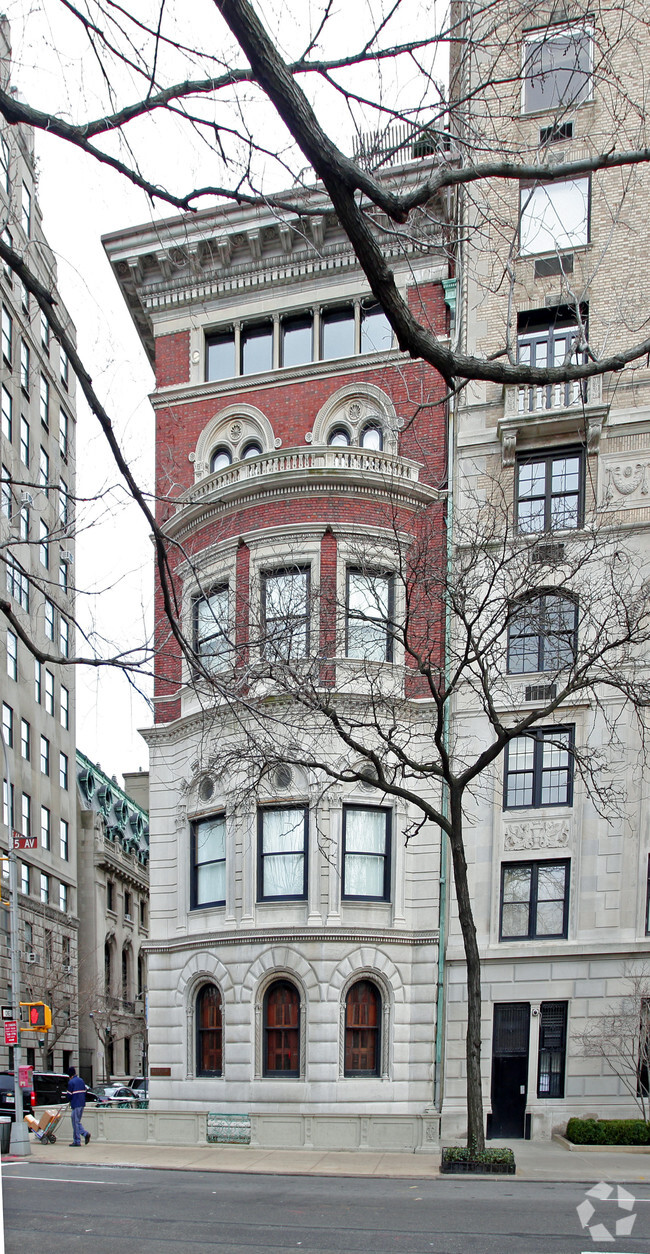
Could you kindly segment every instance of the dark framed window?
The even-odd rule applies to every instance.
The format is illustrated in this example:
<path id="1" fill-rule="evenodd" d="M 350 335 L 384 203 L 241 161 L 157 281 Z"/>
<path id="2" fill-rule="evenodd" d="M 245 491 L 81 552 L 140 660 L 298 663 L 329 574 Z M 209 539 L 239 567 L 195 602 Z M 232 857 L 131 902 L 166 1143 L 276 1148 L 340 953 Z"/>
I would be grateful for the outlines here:
<path id="1" fill-rule="evenodd" d="M 394 610 L 394 578 L 391 574 L 375 573 L 349 569 L 347 575 L 346 652 L 348 657 L 361 658 L 372 661 L 391 661 L 393 656 L 393 639 L 390 626 Z"/>
<path id="2" fill-rule="evenodd" d="M 389 321 L 381 305 L 372 300 L 362 302 L 361 311 L 361 335 L 360 350 L 362 354 L 390 350 L 392 346 L 393 331 Z"/>
<path id="3" fill-rule="evenodd" d="M 380 1072 L 380 1057 L 382 1002 L 379 991 L 373 983 L 367 980 L 359 980 L 349 990 L 346 998 L 345 1019 L 345 1042 L 344 1075 L 349 1076 L 378 1076 Z"/>
<path id="4" fill-rule="evenodd" d="M 228 634 L 229 626 L 229 593 L 228 584 L 214 590 L 207 596 L 197 598 L 194 602 L 195 651 L 206 671 L 211 674 L 227 668 L 231 661 L 231 645 Z"/>
<path id="5" fill-rule="evenodd" d="M 226 469 L 232 462 L 232 455 L 229 449 L 224 447 L 218 447 L 212 453 L 210 459 L 210 473 L 217 473 Z"/>
<path id="6" fill-rule="evenodd" d="M 650 935 L 650 854 L 648 858 L 647 875 L 647 883 L 646 906 L 646 916 L 645 929 L 646 935 Z"/>
<path id="7" fill-rule="evenodd" d="M 567 1026 L 568 1002 L 542 1002 L 540 1009 L 540 1025 L 537 1097 L 564 1098 Z"/>
<path id="8" fill-rule="evenodd" d="M 523 79 L 523 111 L 527 113 L 560 108 L 567 109 L 575 106 L 590 98 L 592 77 L 592 32 L 581 24 L 554 28 L 549 26 L 539 31 L 530 33 L 524 38 L 522 75 Z"/>
<path id="9" fill-rule="evenodd" d="M 328 435 L 328 445 L 335 447 L 348 447 L 351 442 L 350 435 L 346 428 L 339 426 L 335 426 Z"/>
<path id="10" fill-rule="evenodd" d="M 383 433 L 381 428 L 377 423 L 372 423 L 365 426 L 361 434 L 360 443 L 362 448 L 370 450 L 381 451 L 383 448 Z"/>
<path id="11" fill-rule="evenodd" d="M 300 1073 L 300 998 L 297 988 L 287 980 L 280 980 L 273 983 L 265 993 L 263 1010 L 264 1032 L 264 1047 L 263 1072 L 265 1076 L 298 1077 Z"/>
<path id="12" fill-rule="evenodd" d="M 206 337 L 206 379 L 216 381 L 233 377 L 235 373 L 235 341 L 234 332 L 232 330 L 213 334 Z"/>
<path id="13" fill-rule="evenodd" d="M 571 666 L 575 659 L 577 644 L 577 621 L 578 609 L 576 601 L 568 596 L 548 593 L 519 603 L 513 610 L 508 627 L 508 671 L 513 674 L 534 673 L 561 670 Z"/>
<path id="14" fill-rule="evenodd" d="M 304 806 L 266 807 L 258 809 L 258 900 L 301 900 L 307 896 L 308 834 L 308 808 Z"/>
<path id="15" fill-rule="evenodd" d="M 528 311 L 518 314 L 518 363 L 540 368 L 559 366 L 569 363 L 584 364 L 587 360 L 586 340 L 588 329 L 588 306 L 582 303 L 578 322 L 575 308 L 563 305 L 548 309 Z M 588 399 L 588 381 L 576 380 L 559 384 L 524 387 L 519 388 L 519 412 L 531 412 L 580 404 Z"/>
<path id="16" fill-rule="evenodd" d="M 216 815 L 194 823 L 192 827 L 192 871 L 191 904 L 192 909 L 225 904 L 226 815 Z"/>
<path id="17" fill-rule="evenodd" d="M 547 938 L 563 938 L 567 937 L 570 866 L 569 860 L 541 862 L 523 862 L 502 864 L 501 897 L 500 940 Z"/>
<path id="18" fill-rule="evenodd" d="M 244 375 L 271 370 L 273 365 L 273 325 L 271 321 L 242 327 L 241 335 L 241 374 Z"/>
<path id="19" fill-rule="evenodd" d="M 206 984 L 200 990 L 196 999 L 196 1076 L 222 1076 L 222 1001 L 219 989 L 214 984 Z"/>
<path id="20" fill-rule="evenodd" d="M 391 811 L 385 808 L 350 805 L 343 808 L 343 845 L 342 896 L 347 899 L 365 900 L 390 900 L 391 850 Z"/>
<path id="21" fill-rule="evenodd" d="M 307 656 L 309 648 L 309 598 L 310 576 L 309 568 L 294 568 L 263 573 L 261 578 L 264 640 L 263 651 L 266 657 L 288 660 Z"/>
<path id="22" fill-rule="evenodd" d="M 650 999 L 641 996 L 640 1003 L 637 1072 L 637 1095 L 648 1097 L 650 1093 Z"/>
<path id="23" fill-rule="evenodd" d="M 523 736 L 516 737 L 507 745 L 504 778 L 504 808 L 533 808 L 572 804 L 573 764 L 574 727 L 551 727 L 535 730 Z"/>
<path id="24" fill-rule="evenodd" d="M 355 323 L 353 306 L 349 305 L 326 310 L 321 313 L 321 360 L 327 360 L 342 357 L 352 356 L 355 351 Z"/>
<path id="25" fill-rule="evenodd" d="M 517 526 L 519 533 L 530 534 L 577 529 L 582 526 L 584 507 L 584 450 L 576 449 L 557 453 L 533 454 L 517 459 L 516 508 Z"/>
<path id="26" fill-rule="evenodd" d="M 281 363 L 283 367 L 297 366 L 311 362 L 313 358 L 313 318 L 311 314 L 299 314 L 282 319 L 281 326 Z"/>

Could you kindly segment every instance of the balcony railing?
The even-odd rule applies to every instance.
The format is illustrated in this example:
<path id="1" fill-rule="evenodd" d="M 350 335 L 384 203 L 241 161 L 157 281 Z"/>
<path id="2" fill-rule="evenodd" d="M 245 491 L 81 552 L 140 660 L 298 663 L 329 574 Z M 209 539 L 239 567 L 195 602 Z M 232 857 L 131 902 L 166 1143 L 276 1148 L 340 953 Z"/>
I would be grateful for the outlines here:
<path id="1" fill-rule="evenodd" d="M 602 404 L 602 375 L 597 375 L 588 379 L 550 385 L 534 386 L 513 386 L 506 388 L 505 401 L 505 418 L 512 418 L 533 414 L 538 416 Z"/>
<path id="2" fill-rule="evenodd" d="M 216 495 L 232 487 L 257 481 L 271 475 L 336 471 L 379 475 L 385 480 L 400 483 L 418 483 L 419 467 L 417 463 L 385 452 L 330 446 L 324 448 L 279 450 L 253 458 L 237 462 L 217 473 L 202 478 L 179 499 L 178 508 L 182 508 L 189 503 L 200 502 L 204 497 Z"/>

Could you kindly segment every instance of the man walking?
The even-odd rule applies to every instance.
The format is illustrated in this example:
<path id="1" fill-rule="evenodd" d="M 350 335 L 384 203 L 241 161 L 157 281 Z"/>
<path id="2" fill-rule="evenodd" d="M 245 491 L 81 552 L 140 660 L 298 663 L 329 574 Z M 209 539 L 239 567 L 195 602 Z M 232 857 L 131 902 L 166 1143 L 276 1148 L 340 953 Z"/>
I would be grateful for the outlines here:
<path id="1" fill-rule="evenodd" d="M 81 1136 L 83 1136 L 85 1145 L 88 1145 L 92 1135 L 83 1128 L 81 1120 L 86 1101 L 87 1086 L 81 1077 L 77 1076 L 75 1067 L 68 1068 L 69 1083 L 67 1093 L 70 1101 L 73 1138 L 72 1146 L 81 1146 Z"/>

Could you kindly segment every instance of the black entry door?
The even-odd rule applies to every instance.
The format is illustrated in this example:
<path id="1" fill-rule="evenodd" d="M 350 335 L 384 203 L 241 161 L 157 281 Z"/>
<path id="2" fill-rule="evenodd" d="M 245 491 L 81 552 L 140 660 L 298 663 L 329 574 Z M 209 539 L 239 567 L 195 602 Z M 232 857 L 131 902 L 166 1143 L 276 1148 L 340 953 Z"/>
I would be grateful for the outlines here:
<path id="1" fill-rule="evenodd" d="M 525 1114 L 527 1098 L 530 1010 L 530 1003 L 495 1004 L 494 1011 L 491 1094 L 492 1115 L 490 1133 L 492 1138 L 523 1138 L 525 1131 Z"/>

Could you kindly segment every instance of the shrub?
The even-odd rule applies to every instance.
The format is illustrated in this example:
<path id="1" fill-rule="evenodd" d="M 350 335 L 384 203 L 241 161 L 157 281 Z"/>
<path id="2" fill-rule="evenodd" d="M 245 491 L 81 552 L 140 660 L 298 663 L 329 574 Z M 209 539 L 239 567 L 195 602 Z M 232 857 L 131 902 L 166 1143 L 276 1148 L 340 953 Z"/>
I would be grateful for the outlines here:
<path id="1" fill-rule="evenodd" d="M 515 1162 L 513 1151 L 508 1148 L 490 1148 L 480 1152 L 473 1152 L 467 1147 L 447 1147 L 442 1150 L 445 1161 L 450 1162 L 466 1162 L 479 1163 L 489 1166 L 502 1165 L 506 1167 L 513 1167 Z"/>
<path id="2" fill-rule="evenodd" d="M 571 1118 L 568 1122 L 566 1132 L 567 1139 L 574 1144 L 595 1145 L 650 1145 L 650 1125 L 641 1120 L 628 1119 L 606 1120 Z"/>

